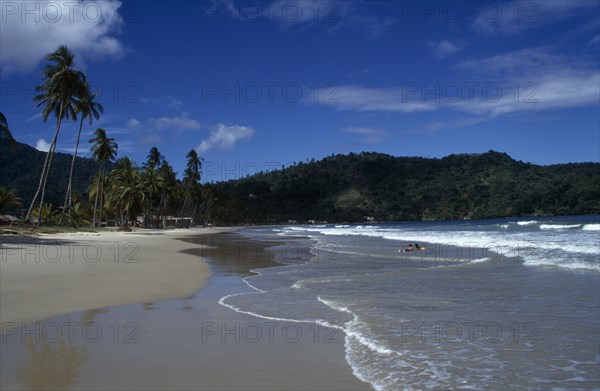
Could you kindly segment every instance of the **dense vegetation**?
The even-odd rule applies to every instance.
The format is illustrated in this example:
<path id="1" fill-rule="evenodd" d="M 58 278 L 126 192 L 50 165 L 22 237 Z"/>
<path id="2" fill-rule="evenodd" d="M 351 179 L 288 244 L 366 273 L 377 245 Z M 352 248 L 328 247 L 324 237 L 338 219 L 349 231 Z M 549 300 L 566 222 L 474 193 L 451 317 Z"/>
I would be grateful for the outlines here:
<path id="1" fill-rule="evenodd" d="M 46 154 L 26 144 L 16 142 L 14 146 L 7 140 L 0 139 L 0 187 L 14 189 L 22 199 L 24 208 L 29 206 L 36 190 Z M 65 192 L 67 188 L 72 155 L 63 153 L 56 153 L 53 158 L 52 167 L 48 176 L 48 185 L 46 191 L 46 201 L 53 204 L 62 205 Z M 92 159 L 77 157 L 73 181 L 73 191 L 79 193 L 86 194 L 90 179 L 99 169 L 98 163 Z"/>
<path id="2" fill-rule="evenodd" d="M 600 213 L 600 163 L 583 163 L 542 166 L 516 161 L 503 153 L 490 151 L 484 154 L 453 155 L 440 159 L 397 157 L 375 153 L 339 155 L 241 179 L 212 184 L 198 185 L 200 163 L 196 156 L 183 180 L 179 180 L 161 155 L 155 163 L 151 157 L 141 168 L 125 159 L 106 168 L 115 179 L 122 178 L 114 169 L 131 163 L 132 213 L 146 213 L 150 215 L 194 216 L 196 221 L 223 224 L 286 222 L 290 220 L 298 221 L 359 222 L 372 218 L 379 221 L 423 220 Z M 19 142 L 13 148 L 7 140 L 0 140 L 0 187 L 14 189 L 23 200 L 23 205 L 28 205 L 35 190 L 45 154 Z M 48 180 L 47 201 L 57 207 L 61 204 L 67 184 L 71 155 L 56 153 Z M 74 191 L 87 196 L 82 198 L 88 206 L 93 205 L 99 164 L 92 159 L 77 158 L 77 168 L 73 180 Z M 104 209 L 106 213 L 112 214 L 110 202 Z M 160 175 L 167 175 L 171 178 L 166 183 Z"/>
<path id="3" fill-rule="evenodd" d="M 370 218 L 381 221 L 452 219 L 469 219 L 516 216 L 600 213 L 600 163 L 586 163 L 540 166 L 513 160 L 507 154 L 491 151 L 484 154 L 453 155 L 440 159 L 430 159 L 414 157 L 396 157 L 375 153 L 367 153 L 332 156 L 316 162 L 301 163 L 280 171 L 258 174 L 247 178 L 212 185 L 214 193 L 218 195 L 215 205 L 214 218 L 224 223 L 247 223 L 284 222 L 290 220 L 305 221 L 351 222 L 364 221 Z"/>

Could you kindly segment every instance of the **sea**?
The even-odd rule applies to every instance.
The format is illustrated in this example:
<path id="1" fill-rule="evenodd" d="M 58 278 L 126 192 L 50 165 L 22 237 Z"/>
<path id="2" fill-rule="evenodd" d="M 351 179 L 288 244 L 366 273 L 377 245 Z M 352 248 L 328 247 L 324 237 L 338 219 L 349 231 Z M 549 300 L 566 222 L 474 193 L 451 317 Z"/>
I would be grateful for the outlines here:
<path id="1" fill-rule="evenodd" d="M 355 376 L 379 390 L 474 389 L 600 389 L 600 215 L 494 219 L 465 221 L 300 225 L 249 228 L 240 232 L 244 237 L 272 243 L 267 249 L 280 266 L 254 269 L 244 280 L 252 291 L 223 296 L 218 303 L 236 311 L 267 319 L 291 322 L 310 322 L 344 331 L 346 359 Z M 404 252 L 409 244 L 419 244 L 422 250 Z"/>

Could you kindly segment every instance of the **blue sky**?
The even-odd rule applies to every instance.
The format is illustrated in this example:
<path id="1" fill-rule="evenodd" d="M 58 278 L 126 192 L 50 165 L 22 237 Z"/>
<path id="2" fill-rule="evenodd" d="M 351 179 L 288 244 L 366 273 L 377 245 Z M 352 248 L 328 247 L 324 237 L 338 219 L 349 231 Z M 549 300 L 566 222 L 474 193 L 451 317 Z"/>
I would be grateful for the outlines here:
<path id="1" fill-rule="evenodd" d="M 149 148 L 156 145 L 180 174 L 188 151 L 194 147 L 205 159 L 205 180 L 230 179 L 300 161 L 340 153 L 374 151 L 400 156 L 442 157 L 451 154 L 500 150 L 520 160 L 543 164 L 600 160 L 600 4 L 596 1 L 509 1 L 505 2 L 409 1 L 138 1 L 0 1 L 1 111 L 6 115 L 16 139 L 42 149 L 50 142 L 54 129 L 54 118 L 44 124 L 32 100 L 34 87 L 40 84 L 44 55 L 65 43 L 76 55 L 77 66 L 86 72 L 106 111 L 100 120 L 84 128 L 84 141 L 99 126 L 119 143 L 119 156 L 128 155 L 142 163 Z M 58 149 L 65 152 L 73 150 L 77 125 L 66 122 L 61 132 Z"/>

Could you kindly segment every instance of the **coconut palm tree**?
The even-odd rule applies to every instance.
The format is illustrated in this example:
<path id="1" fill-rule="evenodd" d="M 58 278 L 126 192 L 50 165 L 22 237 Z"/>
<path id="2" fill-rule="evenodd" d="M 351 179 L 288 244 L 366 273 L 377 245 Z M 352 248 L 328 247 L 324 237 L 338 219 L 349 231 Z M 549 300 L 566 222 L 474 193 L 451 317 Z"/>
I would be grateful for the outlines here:
<path id="1" fill-rule="evenodd" d="M 160 190 L 161 186 L 160 182 L 162 178 L 160 178 L 158 170 L 153 166 L 146 166 L 144 170 L 141 173 L 141 181 L 142 181 L 145 193 L 145 201 L 144 222 L 144 226 L 147 227 L 150 223 L 149 219 L 152 215 L 153 205 L 153 201 L 158 197 Z"/>
<path id="2" fill-rule="evenodd" d="M 187 164 L 184 173 L 183 185 L 185 189 L 185 197 L 181 212 L 181 216 L 187 213 L 194 214 L 195 207 L 199 192 L 200 192 L 199 183 L 201 179 L 201 170 L 203 158 L 199 157 L 196 151 L 193 148 L 187 155 Z M 190 207 L 194 204 L 194 208 Z"/>
<path id="3" fill-rule="evenodd" d="M 38 187 L 32 201 L 25 220 L 29 221 L 35 203 L 40 195 L 40 210 L 38 214 L 38 224 L 42 224 L 41 211 L 44 201 L 46 183 L 62 122 L 64 118 L 76 120 L 75 102 L 81 95 L 86 79 L 84 74 L 74 68 L 74 56 L 66 46 L 60 46 L 58 50 L 47 55 L 45 60 L 49 62 L 42 75 L 44 81 L 41 86 L 36 87 L 36 91 L 41 93 L 33 98 L 38 107 L 43 105 L 42 117 L 45 123 L 52 112 L 56 117 L 56 128 L 55 133 L 46 156 Z"/>
<path id="4" fill-rule="evenodd" d="M 16 207 L 21 206 L 21 198 L 17 196 L 16 192 L 13 190 L 7 189 L 3 187 L 0 187 L 0 211 L 2 211 L 8 207 Z"/>
<path id="5" fill-rule="evenodd" d="M 100 175 L 98 178 L 98 187 L 99 191 L 96 191 L 96 195 L 94 205 L 94 216 L 92 222 L 92 226 L 96 226 L 96 220 L 98 201 L 99 197 L 101 202 L 100 211 L 100 221 L 101 223 L 102 207 L 102 199 L 104 188 L 100 185 L 104 182 L 105 166 L 107 161 L 114 161 L 117 154 L 118 146 L 114 139 L 107 137 L 105 130 L 98 128 L 94 134 L 96 136 L 88 141 L 93 144 L 91 149 L 93 156 L 100 164 Z"/>
<path id="6" fill-rule="evenodd" d="M 59 223 L 62 223 L 63 217 L 66 211 L 72 205 L 72 181 L 74 170 L 80 139 L 83 123 L 86 118 L 89 118 L 89 124 L 91 125 L 94 119 L 98 120 L 102 112 L 103 114 L 103 106 L 99 103 L 94 101 L 98 93 L 91 93 L 89 84 L 85 83 L 80 98 L 76 103 L 76 110 L 79 115 L 80 113 L 80 121 L 75 149 L 72 160 L 70 169 L 69 180 L 62 213 Z"/>
<path id="7" fill-rule="evenodd" d="M 144 226 L 148 226 L 149 222 L 148 217 L 152 215 L 154 202 L 158 199 L 160 192 L 160 178 L 158 170 L 159 167 L 165 158 L 156 147 L 152 147 L 149 152 L 146 163 L 144 165 L 144 170 L 142 173 L 142 178 L 146 192 L 146 202 L 144 214 Z"/>
<path id="8" fill-rule="evenodd" d="M 149 152 L 147 156 L 147 160 L 146 165 L 148 167 L 158 168 L 161 164 L 165 158 L 159 151 L 156 147 L 152 147 Z"/>
<path id="9" fill-rule="evenodd" d="M 5 116 L 0 112 L 0 139 L 8 139 L 10 143 L 14 146 L 15 145 L 15 141 L 11 132 L 8 125 L 8 122 Z"/>
<path id="10" fill-rule="evenodd" d="M 167 206 L 171 197 L 175 191 L 178 184 L 176 174 L 173 169 L 164 159 L 159 170 L 159 175 L 160 179 L 159 183 L 161 196 L 160 197 L 158 215 L 162 217 L 162 226 L 164 230 L 166 227 L 166 222 Z"/>
<path id="11" fill-rule="evenodd" d="M 122 216 L 124 215 L 124 225 L 127 226 L 129 219 L 134 220 L 137 214 L 142 208 L 145 196 L 144 186 L 139 172 L 136 166 L 128 156 L 117 160 L 115 167 L 110 174 L 107 197 L 107 206 L 114 208 L 120 211 Z"/>

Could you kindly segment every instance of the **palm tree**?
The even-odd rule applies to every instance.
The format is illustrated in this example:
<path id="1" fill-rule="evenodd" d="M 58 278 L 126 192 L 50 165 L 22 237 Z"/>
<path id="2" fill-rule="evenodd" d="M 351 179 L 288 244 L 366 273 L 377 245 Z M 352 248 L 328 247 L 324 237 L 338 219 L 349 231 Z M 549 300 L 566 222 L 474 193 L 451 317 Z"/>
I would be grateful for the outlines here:
<path id="1" fill-rule="evenodd" d="M 100 164 L 100 175 L 98 178 L 98 185 L 99 192 L 97 190 L 94 205 L 94 215 L 92 223 L 92 226 L 96 226 L 96 215 L 99 196 L 101 201 L 100 214 L 100 221 L 101 223 L 102 211 L 102 197 L 104 189 L 101 185 L 104 181 L 105 167 L 107 161 L 114 161 L 117 154 L 118 145 L 116 143 L 113 138 L 107 138 L 105 130 L 98 128 L 94 134 L 96 136 L 88 141 L 93 144 L 90 150 L 93 152 L 93 156 Z"/>
<path id="2" fill-rule="evenodd" d="M 117 160 L 115 167 L 111 172 L 109 181 L 107 199 L 107 206 L 114 208 L 120 211 L 122 216 L 124 215 L 125 227 L 130 219 L 134 220 L 138 212 L 142 207 L 145 197 L 144 186 L 137 168 L 128 156 Z"/>
<path id="3" fill-rule="evenodd" d="M 94 119 L 98 120 L 102 112 L 103 114 L 103 106 L 99 103 L 94 101 L 98 93 L 91 93 L 89 84 L 85 83 L 83 87 L 81 98 L 76 103 L 76 109 L 77 113 L 81 114 L 80 122 L 77 137 L 77 141 L 70 168 L 69 180 L 62 213 L 59 223 L 60 225 L 62 223 L 63 217 L 66 211 L 72 205 L 72 181 L 77 154 L 80 141 L 81 132 L 84 120 L 89 117 L 89 124 L 91 125 Z"/>
<path id="4" fill-rule="evenodd" d="M 197 203 L 193 202 L 197 199 L 200 191 L 199 184 L 201 177 L 201 170 L 203 158 L 199 157 L 196 151 L 193 148 L 187 155 L 187 166 L 184 172 L 184 178 L 183 183 L 185 190 L 185 197 L 181 212 L 182 218 L 186 212 L 190 212 L 193 216 Z M 192 201 L 194 204 L 194 208 L 190 208 Z"/>
<path id="5" fill-rule="evenodd" d="M 15 145 L 15 141 L 13 136 L 9 128 L 8 123 L 8 122 L 5 116 L 0 112 L 0 139 L 8 139 L 10 143 L 14 146 Z"/>
<path id="6" fill-rule="evenodd" d="M 170 198 L 175 191 L 178 183 L 177 181 L 176 174 L 173 169 L 168 163 L 167 161 L 163 160 L 162 164 L 159 170 L 160 182 L 159 180 L 161 194 L 159 204 L 158 216 L 162 216 L 162 224 L 164 230 L 166 227 L 166 222 L 167 206 Z"/>
<path id="7" fill-rule="evenodd" d="M 142 178 L 146 191 L 146 207 L 144 213 L 144 226 L 149 226 L 148 215 L 152 216 L 153 203 L 158 198 L 160 187 L 160 181 L 161 179 L 157 170 L 165 158 L 156 147 L 152 147 L 149 152 L 146 163 L 144 165 L 145 169 L 142 174 Z"/>
<path id="8" fill-rule="evenodd" d="M 0 211 L 1 211 L 8 207 L 16 207 L 21 206 L 21 198 L 17 196 L 16 192 L 13 190 L 7 189 L 3 187 L 0 187 Z"/>
<path id="9" fill-rule="evenodd" d="M 146 228 L 149 224 L 149 216 L 152 217 L 153 202 L 156 197 L 157 199 L 161 186 L 161 179 L 159 175 L 158 170 L 152 166 L 146 166 L 146 167 L 141 174 L 141 178 L 143 185 L 145 194 L 145 198 L 144 225 Z"/>
<path id="10" fill-rule="evenodd" d="M 149 152 L 147 156 L 147 160 L 146 165 L 148 167 L 158 168 L 161 164 L 165 158 L 164 155 L 160 154 L 159 150 L 155 147 L 152 147 Z"/>
<path id="11" fill-rule="evenodd" d="M 72 120 L 76 119 L 75 102 L 81 95 L 86 79 L 85 75 L 74 68 L 74 56 L 66 46 L 60 46 L 58 50 L 47 55 L 45 60 L 49 62 L 42 75 L 44 81 L 41 86 L 36 87 L 36 91 L 41 93 L 33 98 L 38 107 L 44 105 L 42 116 L 44 123 L 53 112 L 56 117 L 56 128 L 55 133 L 46 156 L 38 187 L 26 216 L 26 221 L 29 221 L 35 203 L 41 192 L 40 209 L 38 216 L 38 224 L 42 224 L 41 211 L 44 201 L 46 183 L 52 159 L 55 149 L 62 121 L 65 118 Z"/>

